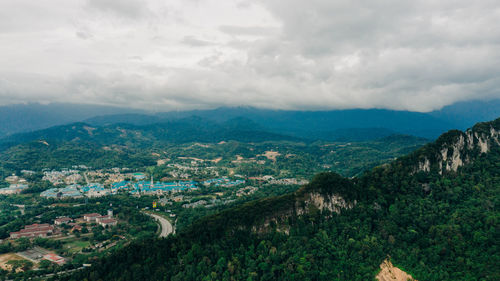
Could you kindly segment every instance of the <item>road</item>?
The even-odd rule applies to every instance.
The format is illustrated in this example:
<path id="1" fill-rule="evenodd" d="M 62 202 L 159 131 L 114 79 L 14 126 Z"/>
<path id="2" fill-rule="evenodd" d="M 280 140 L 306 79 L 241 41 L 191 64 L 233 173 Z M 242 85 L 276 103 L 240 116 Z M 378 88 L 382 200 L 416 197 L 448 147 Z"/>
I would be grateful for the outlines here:
<path id="1" fill-rule="evenodd" d="M 168 220 L 161 216 L 154 214 L 148 213 L 144 213 L 152 217 L 157 220 L 160 224 L 161 230 L 159 237 L 165 237 L 174 232 L 174 229 L 172 225 Z"/>

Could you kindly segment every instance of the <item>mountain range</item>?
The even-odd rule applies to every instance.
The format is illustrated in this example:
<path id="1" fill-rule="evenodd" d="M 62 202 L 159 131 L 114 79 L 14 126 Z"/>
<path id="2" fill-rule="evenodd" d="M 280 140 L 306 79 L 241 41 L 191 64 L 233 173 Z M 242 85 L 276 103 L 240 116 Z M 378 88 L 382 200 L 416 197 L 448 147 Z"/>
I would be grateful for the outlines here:
<path id="1" fill-rule="evenodd" d="M 258 130 L 311 140 L 322 139 L 326 140 L 359 141 L 374 139 L 395 134 L 405 134 L 434 139 L 442 133 L 453 128 L 464 129 L 471 126 L 475 123 L 493 119 L 500 115 L 500 99 L 489 101 L 473 101 L 456 103 L 445 107 L 440 110 L 426 113 L 380 109 L 360 109 L 317 111 L 298 111 L 261 109 L 250 107 L 225 107 L 208 110 L 176 111 L 152 113 L 142 110 L 104 106 L 65 104 L 50 104 L 46 105 L 34 104 L 4 106 L 0 108 L 0 137 L 19 133 L 36 131 L 54 126 L 63 125 L 76 122 L 82 122 L 92 126 L 107 126 L 115 124 L 146 125 L 171 122 L 193 117 L 200 117 L 204 120 L 224 126 L 228 122 L 232 122 L 239 119 L 252 121 Z"/>

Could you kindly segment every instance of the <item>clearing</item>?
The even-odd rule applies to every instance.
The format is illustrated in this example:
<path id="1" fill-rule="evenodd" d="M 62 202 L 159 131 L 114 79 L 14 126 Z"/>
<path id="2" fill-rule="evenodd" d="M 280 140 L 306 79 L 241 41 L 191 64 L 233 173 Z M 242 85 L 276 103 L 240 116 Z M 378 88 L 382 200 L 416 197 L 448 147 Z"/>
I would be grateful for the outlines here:
<path id="1" fill-rule="evenodd" d="M 12 268 L 12 266 L 6 263 L 12 260 L 22 260 L 24 259 L 16 254 L 10 253 L 7 254 L 4 254 L 0 255 L 0 268 L 5 270 L 10 271 Z"/>
<path id="2" fill-rule="evenodd" d="M 389 260 L 386 260 L 380 265 L 381 271 L 377 274 L 376 279 L 379 281 L 409 281 L 407 280 L 414 281 L 418 281 L 415 279 L 413 279 L 413 277 L 400 269 L 394 266 Z"/>

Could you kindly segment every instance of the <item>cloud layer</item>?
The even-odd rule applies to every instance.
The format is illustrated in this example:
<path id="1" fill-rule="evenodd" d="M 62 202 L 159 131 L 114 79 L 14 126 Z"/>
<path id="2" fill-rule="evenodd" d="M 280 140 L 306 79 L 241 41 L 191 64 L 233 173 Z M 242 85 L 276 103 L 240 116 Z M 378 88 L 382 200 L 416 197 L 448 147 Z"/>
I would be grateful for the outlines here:
<path id="1" fill-rule="evenodd" d="M 381 1 L 277 0 L 253 1 L 141 0 L 82 0 L 76 1 L 54 0 L 17 0 L 0 2 L 0 104 L 27 102 L 66 102 L 103 104 L 162 110 L 204 108 L 241 105 L 289 109 L 383 108 L 429 111 L 457 101 L 500 98 L 500 30 L 497 26 L 500 19 L 500 4 L 496 1 L 408 1 L 386 0 Z"/>

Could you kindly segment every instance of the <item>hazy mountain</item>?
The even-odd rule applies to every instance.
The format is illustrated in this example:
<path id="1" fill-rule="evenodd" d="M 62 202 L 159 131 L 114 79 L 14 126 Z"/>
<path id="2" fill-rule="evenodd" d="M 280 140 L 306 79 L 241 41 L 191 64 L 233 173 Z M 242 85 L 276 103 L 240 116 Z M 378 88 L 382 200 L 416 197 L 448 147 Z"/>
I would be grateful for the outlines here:
<path id="1" fill-rule="evenodd" d="M 0 139 L 0 149 L 5 149 L 11 146 L 32 141 L 59 142 L 89 142 L 102 145 L 124 145 L 137 147 L 144 146 L 149 146 L 157 142 L 169 143 L 204 142 L 214 142 L 234 140 L 248 142 L 255 142 L 281 140 L 301 140 L 294 137 L 262 130 L 250 120 L 241 117 L 232 119 L 222 124 L 194 116 L 185 118 L 144 125 L 137 125 L 126 123 L 97 126 L 81 122 L 58 126 L 33 132 L 16 134 Z"/>
<path id="2" fill-rule="evenodd" d="M 462 130 L 472 126 L 476 123 L 494 119 L 500 116 L 500 99 L 495 100 L 485 101 L 474 101 L 460 102 L 444 107 L 440 110 L 431 112 L 430 115 L 447 122 L 451 124 L 456 128 Z"/>
<path id="3" fill-rule="evenodd" d="M 433 138 L 453 127 L 450 123 L 443 121 L 428 114 L 423 113 L 377 109 L 363 109 L 320 111 L 292 111 L 260 109 L 249 107 L 228 108 L 224 107 L 211 110 L 199 110 L 191 111 L 158 113 L 154 115 L 143 115 L 131 114 L 115 116 L 107 116 L 87 119 L 86 122 L 97 125 L 110 124 L 124 121 L 133 124 L 157 123 L 161 120 L 173 120 L 190 116 L 197 116 L 220 123 L 225 122 L 230 119 L 241 117 L 253 121 L 257 125 L 268 130 L 297 137 L 312 139 L 343 140 L 349 140 L 353 141 L 374 139 L 397 133 L 414 135 L 429 138 Z"/>
<path id="4" fill-rule="evenodd" d="M 243 117 L 253 121 L 263 128 L 277 132 L 304 138 L 357 141 L 375 139 L 396 133 L 413 135 L 428 138 L 435 138 L 446 131 L 455 128 L 464 129 L 478 122 L 490 120 L 500 116 L 500 100 L 493 100 L 489 101 L 470 101 L 453 104 L 436 111 L 425 113 L 379 109 L 360 109 L 317 111 L 294 111 L 261 109 L 250 107 L 236 107 L 232 108 L 224 107 L 211 110 L 178 111 L 174 112 L 157 113 L 153 115 L 124 115 L 93 118 L 86 121 L 92 124 L 108 124 L 125 121 L 135 124 L 155 123 L 161 120 L 171 120 L 193 116 L 199 116 L 217 122 L 224 122 L 235 117 Z"/>
<path id="5" fill-rule="evenodd" d="M 342 140 L 354 141 L 375 139 L 396 133 L 413 135 L 428 138 L 435 138 L 445 131 L 455 128 L 463 129 L 477 122 L 490 120 L 500 116 L 500 99 L 490 101 L 473 101 L 457 103 L 429 113 L 425 113 L 379 109 L 361 109 L 318 111 L 294 111 L 261 109 L 250 107 L 225 107 L 207 110 L 178 111 L 154 113 L 149 113 L 140 110 L 102 106 L 66 104 L 51 104 L 47 105 L 33 104 L 4 106 L 0 107 L 0 137 L 9 134 L 39 130 L 58 125 L 62 125 L 74 122 L 83 122 L 95 126 L 101 126 L 115 124 L 145 125 L 181 119 L 193 116 L 197 116 L 216 123 L 223 123 L 235 118 L 241 117 L 251 121 L 260 128 L 282 134 L 311 139 Z"/>
<path id="6" fill-rule="evenodd" d="M 60 104 L 56 103 L 47 105 L 37 104 L 20 104 L 16 105 L 0 106 L 0 137 L 11 134 L 38 130 L 58 125 L 81 121 L 94 116 L 98 116 L 111 115 L 136 112 L 137 113 L 144 113 L 144 111 L 131 109 L 106 106 L 69 104 Z"/>

